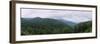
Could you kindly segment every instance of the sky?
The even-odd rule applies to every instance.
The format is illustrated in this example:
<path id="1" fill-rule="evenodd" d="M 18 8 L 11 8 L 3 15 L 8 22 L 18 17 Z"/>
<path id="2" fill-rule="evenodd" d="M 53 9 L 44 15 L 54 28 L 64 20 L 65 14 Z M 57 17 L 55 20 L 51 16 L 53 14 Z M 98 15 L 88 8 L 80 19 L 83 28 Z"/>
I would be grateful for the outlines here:
<path id="1" fill-rule="evenodd" d="M 69 10 L 67 9 L 63 10 L 59 10 L 45 9 L 27 9 L 23 8 L 25 9 L 21 9 L 21 17 L 24 18 L 33 18 L 37 17 L 46 18 L 59 19 L 61 19 L 74 22 L 77 23 L 83 22 L 87 21 L 92 20 L 92 11 L 80 10 Z"/>

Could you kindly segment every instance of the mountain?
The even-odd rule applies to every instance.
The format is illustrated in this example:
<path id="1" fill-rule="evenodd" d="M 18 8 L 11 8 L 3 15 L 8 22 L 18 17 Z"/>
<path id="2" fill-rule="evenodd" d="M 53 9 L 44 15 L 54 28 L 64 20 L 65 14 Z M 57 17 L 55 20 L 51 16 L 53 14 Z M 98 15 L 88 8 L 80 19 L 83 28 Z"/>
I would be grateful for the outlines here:
<path id="1" fill-rule="evenodd" d="M 92 25 L 92 21 L 83 22 L 79 23 L 78 24 L 70 21 L 65 20 L 61 20 L 60 18 L 60 20 L 58 19 L 44 18 L 37 17 L 33 18 L 21 18 L 21 35 L 29 35 L 42 34 L 55 34 L 68 33 L 77 33 L 90 32 L 91 30 Z"/>
<path id="2" fill-rule="evenodd" d="M 21 18 L 21 25 L 22 29 L 21 27 L 22 35 L 29 34 L 52 34 L 65 33 L 72 33 L 73 31 L 72 32 L 71 27 L 63 22 L 62 22 L 59 20 L 47 18 L 43 18 L 38 17 L 34 18 Z M 25 21 L 25 19 L 26 19 L 26 20 Z"/>
<path id="3" fill-rule="evenodd" d="M 64 20 L 62 19 L 61 21 L 70 26 L 73 27 L 76 25 L 78 24 L 71 21 Z"/>

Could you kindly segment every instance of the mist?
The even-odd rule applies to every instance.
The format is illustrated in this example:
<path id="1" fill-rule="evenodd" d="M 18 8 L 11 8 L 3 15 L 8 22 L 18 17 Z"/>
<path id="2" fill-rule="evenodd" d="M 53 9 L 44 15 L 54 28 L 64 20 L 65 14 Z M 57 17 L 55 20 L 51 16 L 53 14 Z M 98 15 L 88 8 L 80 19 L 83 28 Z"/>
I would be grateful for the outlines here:
<path id="1" fill-rule="evenodd" d="M 92 11 L 88 11 L 78 10 L 80 11 L 76 10 L 66 10 L 68 9 L 64 10 L 57 10 L 43 9 L 21 9 L 21 14 L 22 12 L 21 17 L 24 18 L 36 18 L 34 17 L 47 18 L 56 19 L 60 19 L 73 22 L 77 23 L 82 22 L 88 21 L 92 20 Z"/>

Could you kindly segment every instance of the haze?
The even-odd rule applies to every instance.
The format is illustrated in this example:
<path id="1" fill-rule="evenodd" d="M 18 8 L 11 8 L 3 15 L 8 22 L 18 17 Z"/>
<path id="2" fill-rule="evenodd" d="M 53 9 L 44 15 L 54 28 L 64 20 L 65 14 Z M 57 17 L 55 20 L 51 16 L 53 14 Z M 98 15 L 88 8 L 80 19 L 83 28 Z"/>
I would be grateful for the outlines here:
<path id="1" fill-rule="evenodd" d="M 64 10 L 57 10 L 43 9 L 21 9 L 21 17 L 24 18 L 33 18 L 37 17 L 46 18 L 59 19 L 61 19 L 74 22 L 76 23 L 88 21 L 92 20 L 92 11 L 88 11 L 78 10 L 80 11 L 76 10 L 66 10 L 68 9 Z"/>

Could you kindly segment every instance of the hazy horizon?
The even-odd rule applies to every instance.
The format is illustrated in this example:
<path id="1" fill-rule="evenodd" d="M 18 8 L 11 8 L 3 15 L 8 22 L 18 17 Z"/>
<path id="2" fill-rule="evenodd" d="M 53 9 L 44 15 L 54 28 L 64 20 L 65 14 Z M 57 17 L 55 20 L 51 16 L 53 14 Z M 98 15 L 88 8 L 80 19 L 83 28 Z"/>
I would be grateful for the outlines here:
<path id="1" fill-rule="evenodd" d="M 47 18 L 58 19 L 62 19 L 74 22 L 78 23 L 81 22 L 92 20 L 92 11 L 78 11 L 64 10 L 49 10 L 51 9 L 48 10 L 44 9 L 46 10 L 40 9 L 21 9 L 22 15 L 21 13 L 21 18 L 36 18 L 34 17 Z"/>

